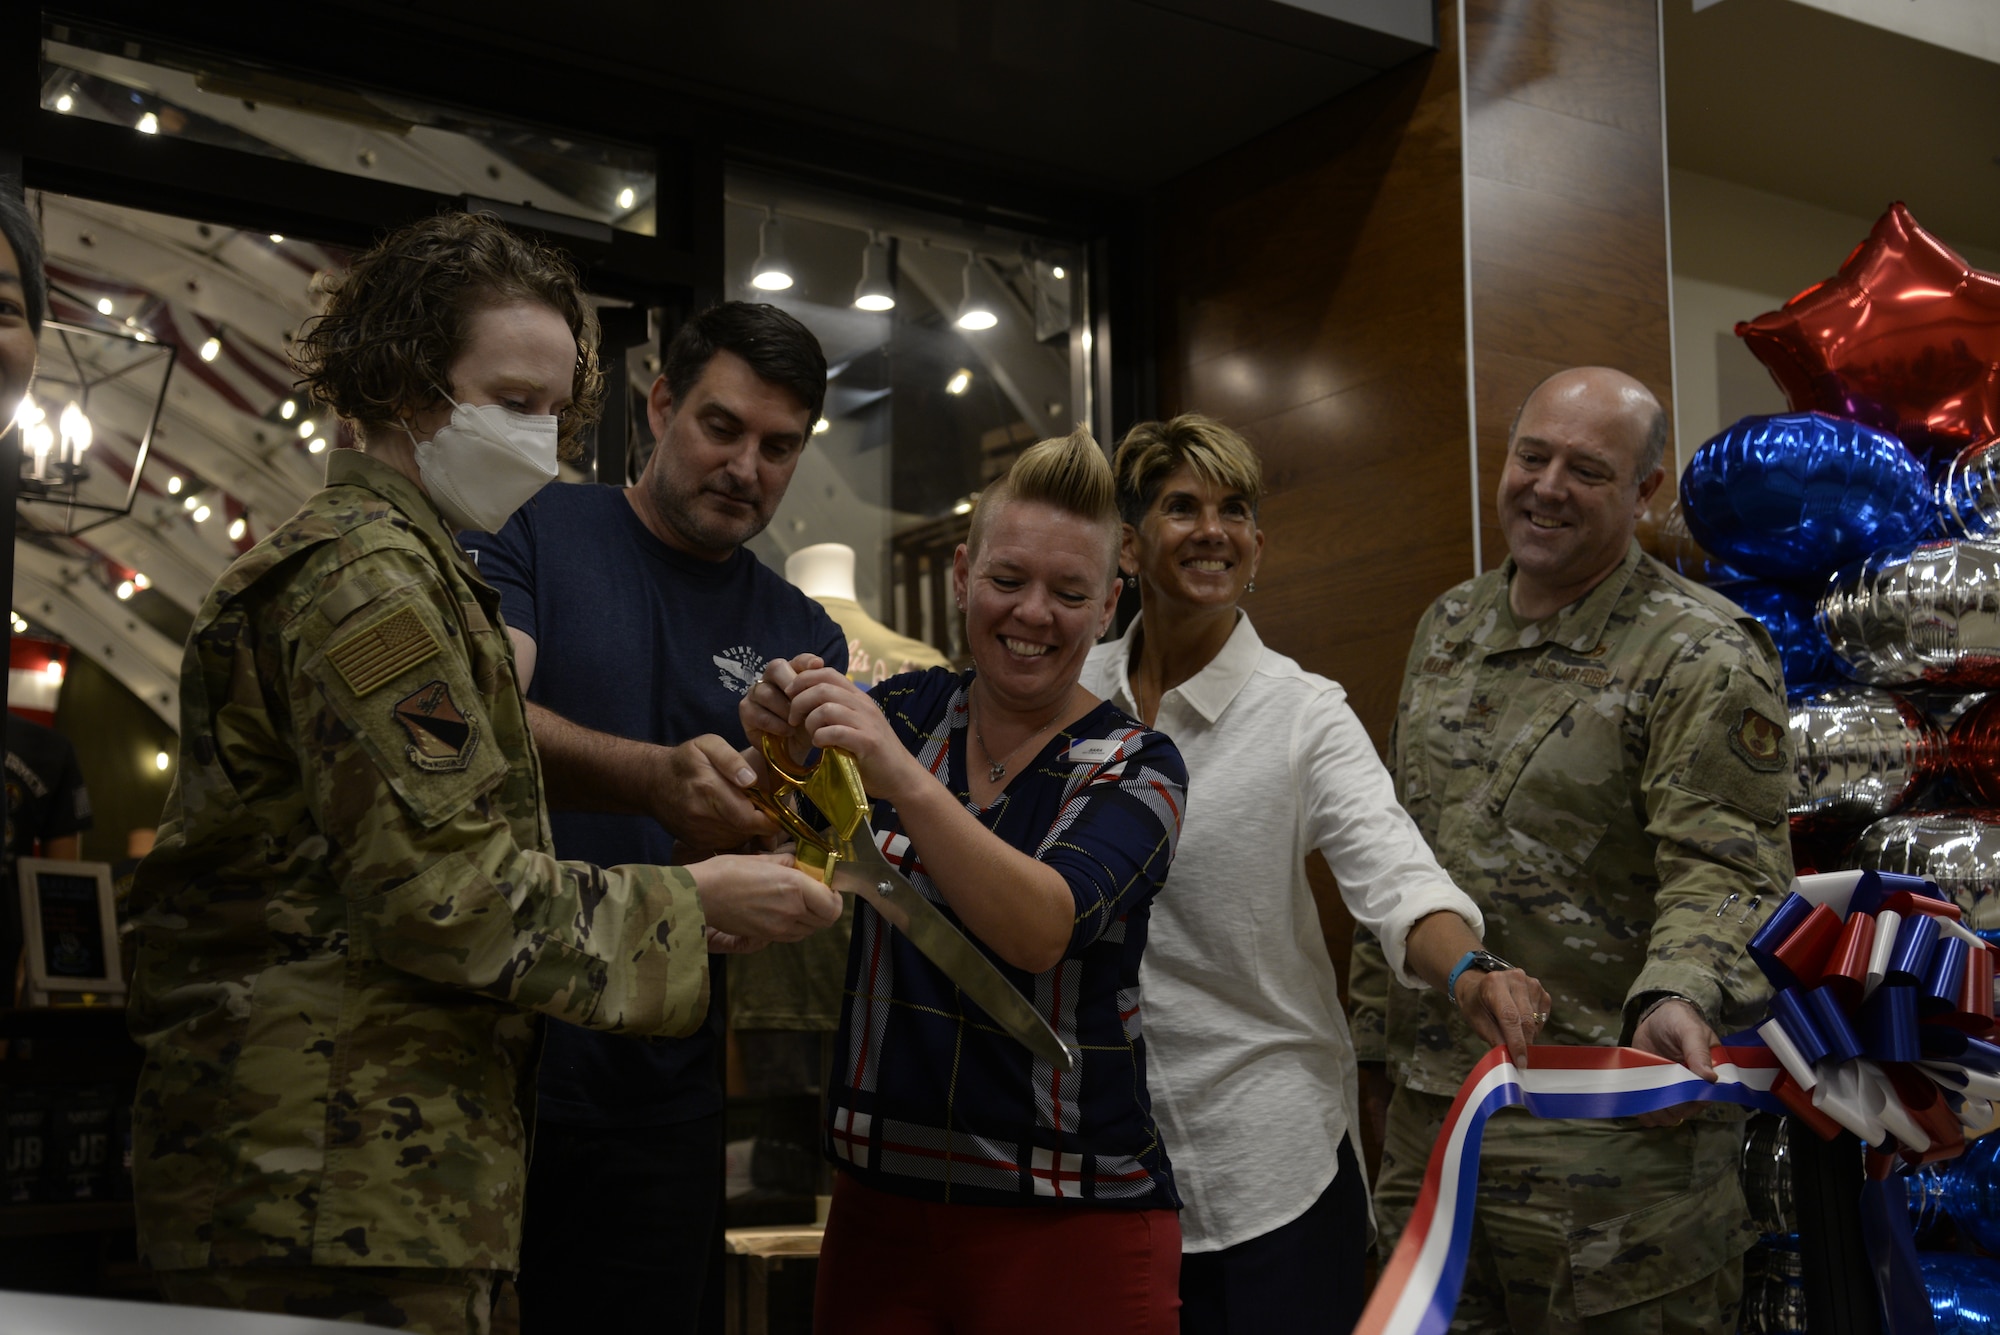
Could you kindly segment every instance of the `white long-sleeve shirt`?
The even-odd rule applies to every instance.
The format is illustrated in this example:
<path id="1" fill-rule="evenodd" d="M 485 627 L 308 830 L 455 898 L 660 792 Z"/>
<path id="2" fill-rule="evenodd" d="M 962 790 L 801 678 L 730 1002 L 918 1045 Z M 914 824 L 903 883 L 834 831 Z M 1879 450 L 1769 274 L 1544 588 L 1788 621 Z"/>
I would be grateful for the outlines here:
<path id="1" fill-rule="evenodd" d="M 1164 693 L 1155 726 L 1176 741 L 1190 773 L 1186 818 L 1170 877 L 1155 903 L 1141 978 L 1149 1087 L 1186 1209 L 1181 1220 L 1185 1252 L 1213 1252 L 1261 1236 L 1303 1215 L 1333 1180 L 1340 1141 L 1356 1123 L 1357 1083 L 1352 1042 L 1304 869 L 1304 858 L 1315 849 L 1325 856 L 1354 920 L 1374 930 L 1398 979 L 1422 987 L 1404 965 L 1405 938 L 1417 920 L 1440 909 L 1458 913 L 1476 934 L 1484 927 L 1478 908 L 1450 880 L 1396 800 L 1390 779 L 1339 685 L 1264 647 L 1241 613 L 1229 641 L 1200 674 Z M 1124 639 L 1092 650 L 1081 685 L 1138 716 L 1127 672 L 1139 629 L 1137 621 Z"/>

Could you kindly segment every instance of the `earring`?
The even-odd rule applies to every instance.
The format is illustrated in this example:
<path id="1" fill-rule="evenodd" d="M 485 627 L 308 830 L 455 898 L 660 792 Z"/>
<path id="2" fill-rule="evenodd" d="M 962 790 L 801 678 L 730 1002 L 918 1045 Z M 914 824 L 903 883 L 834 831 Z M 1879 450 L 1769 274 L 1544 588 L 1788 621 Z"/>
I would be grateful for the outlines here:
<path id="1" fill-rule="evenodd" d="M 1246 595 L 1255 592 L 1256 584 L 1254 578 L 1247 582 L 1244 591 Z"/>

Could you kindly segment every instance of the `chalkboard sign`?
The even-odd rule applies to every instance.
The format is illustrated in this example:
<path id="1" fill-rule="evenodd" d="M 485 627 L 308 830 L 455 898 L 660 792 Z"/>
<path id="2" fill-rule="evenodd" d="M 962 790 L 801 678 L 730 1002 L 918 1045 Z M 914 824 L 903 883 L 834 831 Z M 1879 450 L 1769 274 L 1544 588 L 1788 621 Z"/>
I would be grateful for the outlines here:
<path id="1" fill-rule="evenodd" d="M 23 857 L 16 867 L 28 948 L 28 977 L 31 1002 L 50 992 L 122 992 L 124 988 L 119 961 L 117 926 L 108 864 Z"/>

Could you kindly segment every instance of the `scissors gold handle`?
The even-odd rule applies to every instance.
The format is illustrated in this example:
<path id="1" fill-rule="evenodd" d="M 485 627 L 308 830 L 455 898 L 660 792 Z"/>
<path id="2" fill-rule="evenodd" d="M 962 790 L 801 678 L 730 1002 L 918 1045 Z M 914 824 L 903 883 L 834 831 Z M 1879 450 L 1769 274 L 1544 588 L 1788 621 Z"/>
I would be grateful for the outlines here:
<path id="1" fill-rule="evenodd" d="M 854 833 L 866 827 L 870 806 L 854 755 L 838 748 L 824 748 L 818 761 L 808 766 L 793 763 L 782 740 L 766 734 L 760 741 L 762 753 L 777 779 L 770 794 L 751 788 L 750 799 L 798 843 L 797 864 L 810 875 L 831 885 L 834 868 L 842 861 L 852 858 Z M 825 834 L 813 829 L 785 803 L 784 798 L 793 791 L 803 794 L 829 822 Z"/>

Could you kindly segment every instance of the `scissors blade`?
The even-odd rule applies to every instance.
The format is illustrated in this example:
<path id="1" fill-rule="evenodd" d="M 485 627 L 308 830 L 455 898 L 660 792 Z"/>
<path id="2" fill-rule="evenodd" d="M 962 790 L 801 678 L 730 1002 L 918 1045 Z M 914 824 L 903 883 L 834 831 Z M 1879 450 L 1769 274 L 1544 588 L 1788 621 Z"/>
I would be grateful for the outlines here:
<path id="1" fill-rule="evenodd" d="M 864 827 L 853 841 L 853 855 L 840 861 L 833 873 L 832 888 L 863 898 L 1007 1032 L 1055 1068 L 1066 1073 L 1074 1068 L 1075 1055 L 1057 1036 L 1048 1023 L 980 950 L 936 906 L 922 896 L 884 857 L 872 842 L 872 833 Z"/>

